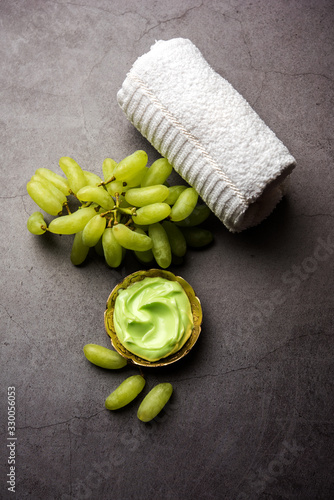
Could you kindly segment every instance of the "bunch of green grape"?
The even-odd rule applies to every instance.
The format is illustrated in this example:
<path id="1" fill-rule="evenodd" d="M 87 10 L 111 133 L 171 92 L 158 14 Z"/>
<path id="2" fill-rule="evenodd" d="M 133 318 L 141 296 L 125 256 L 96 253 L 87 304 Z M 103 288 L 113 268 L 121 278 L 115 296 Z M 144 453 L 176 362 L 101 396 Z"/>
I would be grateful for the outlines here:
<path id="1" fill-rule="evenodd" d="M 86 258 L 90 248 L 94 247 L 99 255 L 103 255 L 107 264 L 114 269 L 121 264 L 127 250 L 133 251 L 141 263 L 149 265 L 155 262 L 162 268 L 167 268 L 172 263 L 181 263 L 188 247 L 202 247 L 209 244 L 213 240 L 211 232 L 198 226 L 207 219 L 211 212 L 205 204 L 198 202 L 198 195 L 194 188 L 186 185 L 177 185 L 169 186 L 167 180 L 173 169 L 165 158 L 158 159 L 148 169 L 147 165 L 148 157 L 146 151 L 138 150 L 118 163 L 110 158 L 105 159 L 102 166 L 103 180 L 97 175 L 82 169 L 72 158 L 62 157 L 59 161 L 59 165 L 66 177 L 61 176 L 46 168 L 39 168 L 27 184 L 27 192 L 40 208 L 52 216 L 58 216 L 47 225 L 42 214 L 36 211 L 28 219 L 27 226 L 30 232 L 37 235 L 43 234 L 47 231 L 58 234 L 75 235 L 71 252 L 71 260 L 74 265 L 81 265 Z M 71 214 L 67 199 L 70 195 L 76 197 L 80 204 L 79 208 Z"/>

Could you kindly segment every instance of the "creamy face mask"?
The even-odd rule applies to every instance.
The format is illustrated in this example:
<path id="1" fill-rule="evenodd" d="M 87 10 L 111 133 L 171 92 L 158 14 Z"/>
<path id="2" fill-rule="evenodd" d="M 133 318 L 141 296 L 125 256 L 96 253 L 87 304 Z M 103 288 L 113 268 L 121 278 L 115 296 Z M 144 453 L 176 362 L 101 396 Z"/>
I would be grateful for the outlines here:
<path id="1" fill-rule="evenodd" d="M 125 289 L 119 290 L 115 303 L 113 320 L 116 333 L 119 340 L 126 349 L 140 357 L 149 361 L 156 361 L 177 352 L 185 343 L 191 335 L 194 324 L 190 302 L 181 285 L 177 282 L 158 277 L 148 277 L 131 285 Z"/>

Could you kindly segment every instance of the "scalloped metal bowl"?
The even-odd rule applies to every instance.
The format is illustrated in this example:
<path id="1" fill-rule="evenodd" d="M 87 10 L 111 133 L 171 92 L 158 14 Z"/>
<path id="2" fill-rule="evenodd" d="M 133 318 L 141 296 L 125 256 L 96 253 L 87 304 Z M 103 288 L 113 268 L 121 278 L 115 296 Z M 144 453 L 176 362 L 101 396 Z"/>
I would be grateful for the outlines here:
<path id="1" fill-rule="evenodd" d="M 135 272 L 129 275 L 113 289 L 107 301 L 104 317 L 105 328 L 107 333 L 111 339 L 111 343 L 117 352 L 133 364 L 141 366 L 152 367 L 166 366 L 177 361 L 182 358 L 192 349 L 198 338 L 201 330 L 202 316 L 202 310 L 200 302 L 193 289 L 183 278 L 175 275 L 171 272 L 159 269 L 151 269 L 149 270 L 143 270 Z M 125 289 L 133 283 L 142 280 L 147 277 L 161 277 L 171 281 L 177 281 L 181 285 L 188 297 L 190 302 L 193 316 L 194 326 L 190 337 L 181 349 L 175 353 L 169 356 L 154 362 L 149 361 L 139 357 L 127 350 L 120 342 L 116 334 L 114 326 L 113 318 L 115 303 L 119 289 Z"/>

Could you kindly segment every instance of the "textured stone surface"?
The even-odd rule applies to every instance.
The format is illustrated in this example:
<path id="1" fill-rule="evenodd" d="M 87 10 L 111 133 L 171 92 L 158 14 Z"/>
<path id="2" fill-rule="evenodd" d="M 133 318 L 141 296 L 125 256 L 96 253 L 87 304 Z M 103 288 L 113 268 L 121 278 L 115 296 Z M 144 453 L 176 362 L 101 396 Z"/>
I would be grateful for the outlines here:
<path id="1" fill-rule="evenodd" d="M 2 0 L 0 5 L 1 181 L 1 373 L 1 498 L 13 498 L 6 485 L 8 471 L 7 386 L 16 386 L 16 497 L 22 499 L 211 499 L 334 499 L 333 466 L 333 263 L 334 259 L 333 190 L 334 9 L 332 1 L 186 0 L 179 2 L 86 0 L 69 2 Z M 146 371 L 148 388 L 159 382 L 170 381 L 176 390 L 163 416 L 147 426 L 136 419 L 137 402 L 114 414 L 104 409 L 104 399 L 125 377 L 137 372 L 132 368 L 112 374 L 89 364 L 81 353 L 84 344 L 94 342 L 109 346 L 103 324 L 103 312 L 109 292 L 120 279 L 140 267 L 131 257 L 117 270 L 108 269 L 102 260 L 91 258 L 82 268 L 74 268 L 69 261 L 71 238 L 54 236 L 34 237 L 26 231 L 26 219 L 36 207 L 25 191 L 26 182 L 39 166 L 56 170 L 60 156 L 73 156 L 82 166 L 99 174 L 104 157 L 111 156 L 118 160 L 140 147 L 147 150 L 151 162 L 159 156 L 124 117 L 116 102 L 116 93 L 132 63 L 158 39 L 189 37 L 200 49 L 211 65 L 235 86 L 293 153 L 298 162 L 287 198 L 263 224 L 239 235 L 232 235 L 215 219 L 210 223 L 215 235 L 215 244 L 204 251 L 190 251 L 183 266 L 172 269 L 190 282 L 201 299 L 204 313 L 203 331 L 195 349 L 187 358 L 169 368 Z"/>

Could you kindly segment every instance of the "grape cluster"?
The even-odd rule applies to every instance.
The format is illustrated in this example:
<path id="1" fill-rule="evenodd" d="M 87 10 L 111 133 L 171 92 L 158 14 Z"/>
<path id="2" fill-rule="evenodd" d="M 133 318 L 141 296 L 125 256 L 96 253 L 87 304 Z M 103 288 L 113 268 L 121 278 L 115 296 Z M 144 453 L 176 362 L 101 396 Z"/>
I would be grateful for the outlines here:
<path id="1" fill-rule="evenodd" d="M 149 422 L 158 415 L 167 403 L 171 396 L 173 391 L 173 386 L 169 383 L 160 383 L 153 388 L 145 397 L 141 403 L 138 409 L 137 415 L 140 420 L 144 422 Z M 124 407 L 131 402 L 141 393 L 145 386 L 145 378 L 141 375 L 134 375 L 125 379 L 105 400 L 105 407 L 109 410 L 117 410 Z M 114 370 L 123 368 L 128 362 L 118 353 L 99 345 L 93 344 L 86 344 L 83 349 L 86 357 L 90 362 L 102 368 Z"/>
<path id="2" fill-rule="evenodd" d="M 168 185 L 167 180 L 172 172 L 172 167 L 165 158 L 159 158 L 147 169 L 148 156 L 144 150 L 138 150 L 118 163 L 110 158 L 105 159 L 102 166 L 103 180 L 97 175 L 82 169 L 72 158 L 62 157 L 59 161 L 59 165 L 66 177 L 61 176 L 46 168 L 39 168 L 27 184 L 27 192 L 40 208 L 52 216 L 61 216 L 55 218 L 47 225 L 42 214 L 37 211 L 30 216 L 27 223 L 28 231 L 39 236 L 47 231 L 58 234 L 75 234 L 70 259 L 75 266 L 83 263 L 91 247 L 95 247 L 98 254 L 103 255 L 108 265 L 113 268 L 118 267 L 121 263 L 127 250 L 133 251 L 141 263 L 149 265 L 155 262 L 162 268 L 168 268 L 172 262 L 181 263 L 188 247 L 203 247 L 212 241 L 212 232 L 197 226 L 207 219 L 211 212 L 205 204 L 198 202 L 198 195 L 193 187 L 185 185 Z M 79 208 L 71 214 L 67 198 L 71 195 L 81 202 Z"/>

